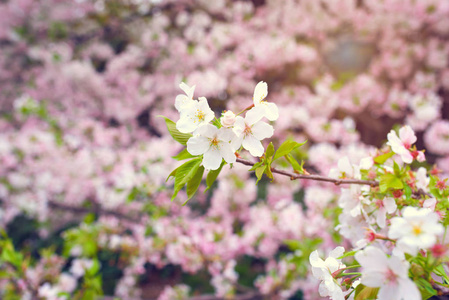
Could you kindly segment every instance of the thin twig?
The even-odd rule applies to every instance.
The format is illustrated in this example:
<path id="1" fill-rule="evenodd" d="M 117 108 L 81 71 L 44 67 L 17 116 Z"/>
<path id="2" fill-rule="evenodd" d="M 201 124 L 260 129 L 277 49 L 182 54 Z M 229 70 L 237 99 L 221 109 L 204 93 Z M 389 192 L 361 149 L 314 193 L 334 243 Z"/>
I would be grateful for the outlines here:
<path id="1" fill-rule="evenodd" d="M 366 180 L 350 179 L 338 179 L 317 175 L 313 175 L 299 174 L 282 170 L 279 170 L 275 168 L 271 168 L 271 172 L 279 174 L 290 177 L 291 180 L 302 179 L 312 180 L 332 183 L 336 185 L 348 184 L 352 184 L 367 185 L 374 187 L 379 185 L 379 182 L 375 181 Z M 248 166 L 252 166 L 255 164 L 247 160 L 241 158 L 237 158 L 237 162 Z"/>

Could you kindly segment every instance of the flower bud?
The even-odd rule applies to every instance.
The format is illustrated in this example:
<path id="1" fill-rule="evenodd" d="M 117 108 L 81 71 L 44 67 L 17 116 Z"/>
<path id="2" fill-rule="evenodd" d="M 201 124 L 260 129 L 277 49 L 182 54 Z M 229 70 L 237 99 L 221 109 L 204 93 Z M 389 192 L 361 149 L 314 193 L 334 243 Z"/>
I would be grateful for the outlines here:
<path id="1" fill-rule="evenodd" d="M 236 118 L 235 114 L 231 111 L 226 111 L 222 116 L 220 122 L 221 120 L 221 125 L 228 128 L 233 126 L 235 122 Z"/>

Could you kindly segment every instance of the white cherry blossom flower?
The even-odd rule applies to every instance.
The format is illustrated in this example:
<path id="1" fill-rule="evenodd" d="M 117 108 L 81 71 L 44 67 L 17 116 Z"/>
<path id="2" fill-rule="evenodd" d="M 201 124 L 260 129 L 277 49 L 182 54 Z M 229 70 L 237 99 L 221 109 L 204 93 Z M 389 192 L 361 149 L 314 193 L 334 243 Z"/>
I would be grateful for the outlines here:
<path id="1" fill-rule="evenodd" d="M 360 173 L 360 169 L 358 166 L 351 164 L 348 157 L 346 156 L 341 158 L 338 161 L 338 168 L 334 168 L 329 171 L 329 177 L 336 178 L 353 178 L 360 179 L 361 177 Z"/>
<path id="2" fill-rule="evenodd" d="M 254 107 L 261 113 L 270 121 L 274 121 L 278 119 L 279 115 L 278 107 L 274 103 L 270 103 L 264 100 L 266 97 L 268 93 L 268 87 L 266 82 L 261 81 L 256 85 L 253 96 Z"/>
<path id="3" fill-rule="evenodd" d="M 402 217 L 396 217 L 391 219 L 391 225 L 387 236 L 392 239 L 397 239 L 397 247 L 404 252 L 412 255 L 416 255 L 418 249 L 426 249 L 431 247 L 437 242 L 437 236 L 442 234 L 444 230 L 443 226 L 439 222 L 439 215 L 427 208 L 423 208 L 419 209 L 415 207 L 409 206 L 402 211 Z"/>
<path id="4" fill-rule="evenodd" d="M 213 111 L 211 110 L 205 97 L 200 97 L 198 101 L 194 100 L 189 104 L 184 105 L 180 113 L 181 114 L 180 118 L 176 124 L 176 128 L 183 133 L 192 133 L 202 125 L 208 124 L 209 122 L 213 120 L 215 116 Z"/>
<path id="5" fill-rule="evenodd" d="M 362 272 L 361 283 L 369 287 L 380 287 L 377 297 L 378 300 L 388 300 L 392 299 L 399 300 L 420 300 L 421 296 L 418 289 L 412 280 L 408 276 L 409 263 L 395 256 L 389 257 L 380 249 L 369 245 L 367 248 L 355 254 L 355 259 L 359 262 L 363 269 Z"/>
<path id="6" fill-rule="evenodd" d="M 234 144 L 237 146 L 241 145 L 247 150 L 254 156 L 259 157 L 264 153 L 264 148 L 261 142 L 264 139 L 273 136 L 274 130 L 272 126 L 264 122 L 260 121 L 263 116 L 259 110 L 255 110 L 255 108 L 253 108 L 247 112 L 245 118 L 238 116 L 236 119 L 233 130 L 238 138 L 237 142 Z"/>
<path id="7" fill-rule="evenodd" d="M 182 81 L 179 86 L 185 93 L 185 96 L 184 94 L 180 94 L 176 96 L 175 103 L 175 108 L 180 112 L 187 106 L 191 104 L 194 100 L 193 99 L 193 94 L 195 89 L 195 85 L 191 87 L 190 87 Z"/>
<path id="8" fill-rule="evenodd" d="M 309 257 L 309 261 L 312 267 L 312 272 L 314 277 L 322 281 L 319 287 L 319 292 L 320 296 L 325 297 L 327 296 L 334 300 L 343 300 L 344 298 L 343 292 L 340 285 L 336 279 L 334 279 L 333 274 L 337 271 L 346 267 L 341 261 L 338 257 L 342 256 L 344 252 L 344 248 L 340 246 L 336 248 L 330 252 L 328 257 L 324 261 L 320 258 L 317 250 L 312 252 Z"/>
<path id="9" fill-rule="evenodd" d="M 400 155 L 404 163 L 411 163 L 415 158 L 420 162 L 424 161 L 425 159 L 424 153 L 421 151 L 412 150 L 411 147 L 416 141 L 417 139 L 413 130 L 410 126 L 403 126 L 399 131 L 399 138 L 394 130 L 392 130 L 388 133 L 387 138 L 388 140 L 387 145 L 389 145 L 394 153 Z"/>
<path id="10" fill-rule="evenodd" d="M 187 151 L 193 155 L 199 155 L 203 154 L 203 166 L 207 169 L 214 170 L 218 169 L 223 159 L 228 163 L 234 163 L 236 160 L 235 152 L 230 143 L 234 136 L 232 131 L 225 128 L 221 128 L 219 129 L 209 123 L 200 127 L 196 131 L 196 135 L 190 138 L 187 142 Z"/>

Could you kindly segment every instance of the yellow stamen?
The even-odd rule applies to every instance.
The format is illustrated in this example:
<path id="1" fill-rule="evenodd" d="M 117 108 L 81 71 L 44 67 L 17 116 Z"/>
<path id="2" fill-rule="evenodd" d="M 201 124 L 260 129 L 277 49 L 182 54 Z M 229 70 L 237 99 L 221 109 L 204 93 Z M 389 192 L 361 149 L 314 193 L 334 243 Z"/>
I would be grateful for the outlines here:
<path id="1" fill-rule="evenodd" d="M 201 122 L 205 120 L 205 114 L 204 112 L 199 110 L 198 108 L 197 111 L 196 115 L 195 115 L 199 122 Z"/>
<path id="2" fill-rule="evenodd" d="M 219 146 L 220 142 L 215 136 L 210 142 L 211 147 L 216 147 L 214 148 L 219 149 Z"/>
<path id="3" fill-rule="evenodd" d="M 245 136 L 251 135 L 252 133 L 251 127 L 245 124 L 245 128 L 243 132 Z"/>
<path id="4" fill-rule="evenodd" d="M 422 233 L 422 230 L 420 226 L 418 225 L 414 225 L 412 230 L 413 234 L 417 236 Z"/>

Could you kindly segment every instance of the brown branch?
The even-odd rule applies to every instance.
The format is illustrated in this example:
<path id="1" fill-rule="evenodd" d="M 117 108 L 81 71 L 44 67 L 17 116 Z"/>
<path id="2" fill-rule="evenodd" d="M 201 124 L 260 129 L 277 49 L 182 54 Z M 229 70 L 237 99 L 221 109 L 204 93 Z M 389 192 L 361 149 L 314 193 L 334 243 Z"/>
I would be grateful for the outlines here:
<path id="1" fill-rule="evenodd" d="M 277 168 L 271 168 L 271 172 L 283 175 L 291 178 L 291 180 L 302 179 L 312 180 L 316 181 L 329 182 L 335 184 L 335 185 L 350 184 L 368 185 L 374 187 L 379 185 L 379 182 L 375 181 L 366 180 L 350 179 L 336 179 L 319 175 L 313 175 L 299 174 L 291 172 L 275 169 Z M 248 166 L 252 166 L 255 164 L 247 160 L 241 158 L 237 158 L 237 162 Z"/>

